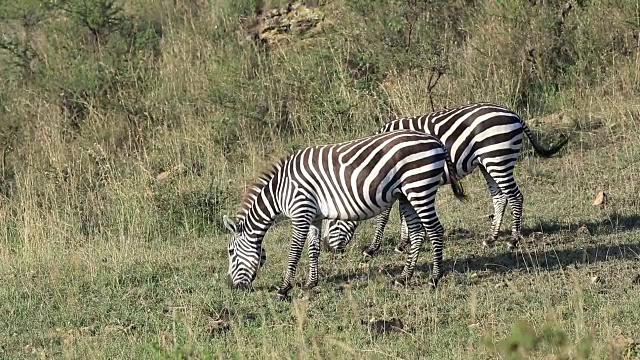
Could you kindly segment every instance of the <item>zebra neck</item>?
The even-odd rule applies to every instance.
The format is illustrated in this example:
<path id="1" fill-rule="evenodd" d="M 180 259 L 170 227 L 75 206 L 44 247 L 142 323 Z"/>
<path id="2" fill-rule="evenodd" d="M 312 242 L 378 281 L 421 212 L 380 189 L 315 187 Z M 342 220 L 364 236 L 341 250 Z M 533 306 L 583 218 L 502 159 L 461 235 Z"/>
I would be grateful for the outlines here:
<path id="1" fill-rule="evenodd" d="M 281 210 L 274 193 L 275 183 L 270 180 L 262 189 L 253 200 L 248 209 L 244 222 L 245 229 L 253 236 L 263 236 L 273 223 L 275 219 L 281 212 Z"/>

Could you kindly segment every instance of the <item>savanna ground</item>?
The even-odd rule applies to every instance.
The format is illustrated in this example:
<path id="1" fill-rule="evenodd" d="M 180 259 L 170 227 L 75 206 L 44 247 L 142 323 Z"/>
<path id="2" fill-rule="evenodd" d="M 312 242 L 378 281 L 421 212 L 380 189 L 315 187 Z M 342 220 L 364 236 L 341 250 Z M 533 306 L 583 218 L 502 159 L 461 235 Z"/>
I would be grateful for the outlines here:
<path id="1" fill-rule="evenodd" d="M 0 145 L 2 149 L 0 252 L 0 356 L 7 358 L 450 358 L 633 358 L 640 351 L 640 230 L 638 177 L 640 164 L 639 45 L 640 7 L 636 1 L 441 1 L 405 0 L 307 1 L 308 6 L 276 17 L 272 11 L 285 1 L 138 0 L 114 3 L 108 0 L 0 1 Z M 476 101 L 494 101 L 520 112 L 544 143 L 551 144 L 562 132 L 570 135 L 569 145 L 552 159 L 539 159 L 526 141 L 516 175 L 525 197 L 524 238 L 517 252 L 507 252 L 503 242 L 488 250 L 480 246 L 489 229 L 491 201 L 481 176 L 476 173 L 463 180 L 470 200 L 458 203 L 445 187 L 439 192 L 438 211 L 446 228 L 445 277 L 435 292 L 426 287 L 432 257 L 426 245 L 414 281 L 405 289 L 390 289 L 387 283 L 400 271 L 404 258 L 391 250 L 400 230 L 394 210 L 380 255 L 366 265 L 360 265 L 360 248 L 373 236 L 373 220 L 362 224 L 346 253 L 321 255 L 321 287 L 309 294 L 295 287 L 292 303 L 273 301 L 273 290 L 284 270 L 290 227 L 287 221 L 276 224 L 264 240 L 270 258 L 256 280 L 254 292 L 233 292 L 226 286 L 227 257 L 225 249 L 229 236 L 222 226 L 222 215 L 236 212 L 244 188 L 272 161 L 293 149 L 371 134 L 388 118 Z M 403 321 L 403 331 L 377 335 L 366 323 L 396 317 Z M 228 331 L 216 331 L 212 325 L 225 309 L 230 313 Z M 299 264 L 298 281 L 305 279 L 307 260 Z M 600 205 L 592 205 L 600 191 L 607 194 Z M 502 223 L 507 237 L 510 215 Z"/>

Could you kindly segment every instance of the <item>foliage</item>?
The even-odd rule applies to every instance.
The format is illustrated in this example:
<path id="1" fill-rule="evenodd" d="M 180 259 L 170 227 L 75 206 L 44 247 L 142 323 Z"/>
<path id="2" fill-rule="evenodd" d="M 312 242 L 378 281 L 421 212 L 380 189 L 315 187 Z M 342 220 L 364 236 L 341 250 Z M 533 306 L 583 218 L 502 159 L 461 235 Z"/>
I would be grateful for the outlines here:
<path id="1" fill-rule="evenodd" d="M 501 357 L 508 359 L 524 359 L 533 356 L 540 356 L 540 350 L 544 349 L 546 353 L 553 354 L 553 359 L 568 359 L 572 358 L 583 359 L 588 359 L 590 356 L 592 339 L 587 337 L 575 344 L 575 348 L 569 343 L 568 338 L 565 332 L 556 328 L 550 324 L 545 324 L 539 333 L 527 322 L 521 321 L 513 325 L 511 334 L 505 339 L 500 340 L 497 345 Z M 485 343 L 492 348 L 492 342 L 485 338 Z"/>

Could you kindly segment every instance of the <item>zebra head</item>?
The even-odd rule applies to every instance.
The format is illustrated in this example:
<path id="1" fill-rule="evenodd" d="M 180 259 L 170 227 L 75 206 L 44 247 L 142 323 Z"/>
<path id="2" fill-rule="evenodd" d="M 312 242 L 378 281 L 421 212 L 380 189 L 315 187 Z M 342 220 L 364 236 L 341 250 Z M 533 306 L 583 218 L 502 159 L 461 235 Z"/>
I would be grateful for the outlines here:
<path id="1" fill-rule="evenodd" d="M 388 132 L 394 129 L 395 122 L 393 121 L 389 121 L 381 126 L 376 133 L 376 134 L 380 134 Z"/>
<path id="2" fill-rule="evenodd" d="M 324 239 L 331 250 L 342 252 L 351 240 L 353 236 L 358 223 L 354 221 L 331 220 L 327 220 L 325 224 L 325 230 Z"/>
<path id="3" fill-rule="evenodd" d="M 259 268 L 266 260 L 266 255 L 261 246 L 261 239 L 253 239 L 244 227 L 243 222 L 237 223 L 225 215 L 223 219 L 225 227 L 232 232 L 232 237 L 228 245 L 229 266 L 228 271 L 232 288 L 248 290 L 255 279 Z"/>

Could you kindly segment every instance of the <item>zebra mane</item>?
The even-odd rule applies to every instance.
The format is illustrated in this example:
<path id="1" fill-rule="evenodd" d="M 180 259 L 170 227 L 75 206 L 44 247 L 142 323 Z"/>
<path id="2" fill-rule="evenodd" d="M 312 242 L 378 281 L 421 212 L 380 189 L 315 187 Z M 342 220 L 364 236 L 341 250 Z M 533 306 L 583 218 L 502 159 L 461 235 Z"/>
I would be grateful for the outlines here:
<path id="1" fill-rule="evenodd" d="M 258 177 L 247 189 L 244 193 L 241 202 L 241 207 L 237 214 L 237 220 L 243 221 L 250 208 L 260 192 L 273 176 L 281 169 L 284 164 L 293 154 L 289 154 L 280 158 L 258 176 Z"/>

